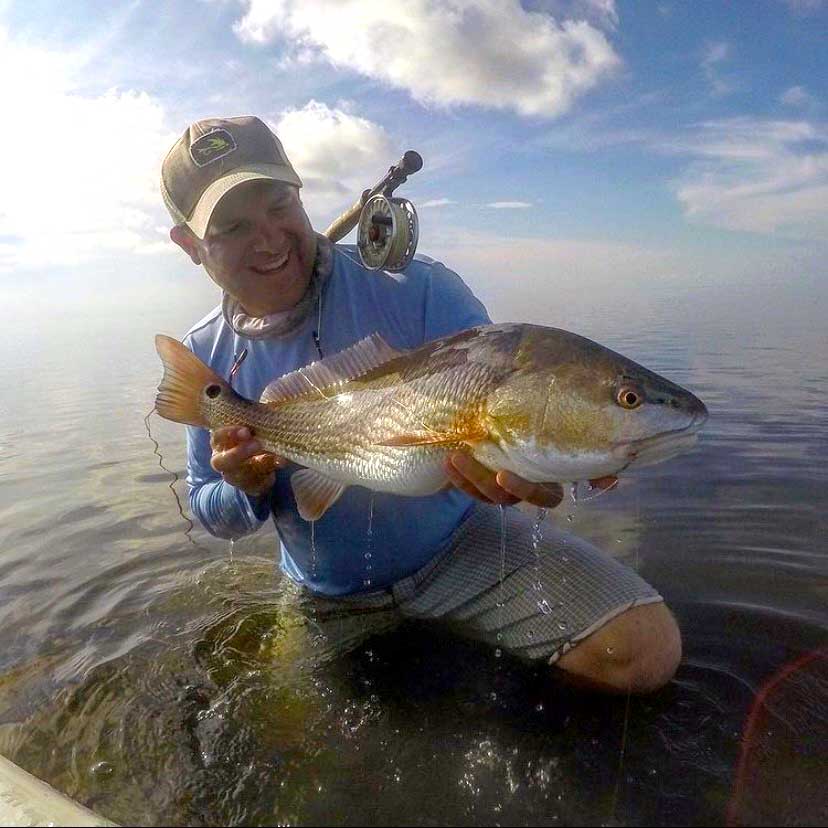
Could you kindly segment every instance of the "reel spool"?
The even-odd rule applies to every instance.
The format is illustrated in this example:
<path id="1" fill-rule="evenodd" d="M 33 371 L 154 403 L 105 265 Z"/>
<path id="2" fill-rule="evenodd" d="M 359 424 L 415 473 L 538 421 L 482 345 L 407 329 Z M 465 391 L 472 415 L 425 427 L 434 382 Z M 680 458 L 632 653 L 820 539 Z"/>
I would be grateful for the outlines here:
<path id="1" fill-rule="evenodd" d="M 406 199 L 393 197 L 382 194 L 377 194 L 369 198 L 362 209 L 358 224 L 357 245 L 361 259 L 365 267 L 371 270 L 384 269 L 391 272 L 399 272 L 406 268 L 415 254 L 419 232 L 419 224 L 416 211 L 412 203 Z"/>

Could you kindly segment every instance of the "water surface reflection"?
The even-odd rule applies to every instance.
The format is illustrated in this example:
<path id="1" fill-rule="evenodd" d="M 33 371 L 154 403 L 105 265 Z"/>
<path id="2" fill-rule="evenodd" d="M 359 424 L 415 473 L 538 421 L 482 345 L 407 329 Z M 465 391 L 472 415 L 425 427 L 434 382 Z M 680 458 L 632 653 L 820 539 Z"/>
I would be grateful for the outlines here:
<path id="1" fill-rule="evenodd" d="M 642 470 L 612 493 L 553 514 L 628 563 L 659 588 L 675 611 L 685 636 L 685 659 L 674 683 L 651 698 L 596 699 L 549 680 L 545 670 L 522 664 L 428 626 L 410 623 L 351 649 L 332 644 L 324 623 L 275 569 L 273 529 L 229 547 L 184 524 L 143 424 L 161 371 L 151 345 L 155 331 L 181 332 L 198 313 L 138 316 L 128 332 L 103 319 L 62 320 L 52 340 L 9 322 L 10 360 L 0 363 L 0 383 L 16 390 L 0 400 L 0 752 L 116 821 L 135 824 L 723 824 L 730 801 L 730 819 L 755 824 L 817 824 L 826 822 L 813 746 L 827 744 L 825 662 L 817 656 L 784 673 L 826 643 L 828 462 L 828 341 L 824 329 L 824 296 L 803 307 L 792 325 L 786 303 L 754 309 L 718 300 L 702 313 L 650 298 L 622 317 L 602 313 L 544 320 L 593 336 L 690 388 L 705 400 L 712 415 L 697 449 L 664 465 Z M 167 469 L 183 473 L 183 433 L 155 417 L 150 421 Z M 743 732 L 750 712 L 772 735 L 746 750 Z M 69 355 L 60 347 L 73 333 L 81 325 L 89 347 Z M 740 802 L 732 801 L 737 766 L 742 768 Z"/>

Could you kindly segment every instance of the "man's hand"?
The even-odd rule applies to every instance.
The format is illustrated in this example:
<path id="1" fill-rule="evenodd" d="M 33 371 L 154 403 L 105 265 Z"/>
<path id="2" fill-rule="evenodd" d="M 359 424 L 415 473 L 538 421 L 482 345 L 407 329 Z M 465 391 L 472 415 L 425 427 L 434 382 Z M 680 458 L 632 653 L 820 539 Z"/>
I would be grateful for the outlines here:
<path id="1" fill-rule="evenodd" d="M 533 483 L 509 471 L 492 472 L 469 455 L 462 452 L 456 452 L 450 456 L 446 463 L 446 470 L 452 483 L 458 488 L 475 498 L 485 502 L 503 505 L 512 505 L 521 501 L 526 501 L 541 508 L 554 508 L 559 505 L 563 498 L 563 490 L 559 483 Z"/>
<path id="2" fill-rule="evenodd" d="M 211 464 L 212 468 L 220 473 L 226 482 L 252 496 L 264 494 L 275 484 L 275 469 L 288 464 L 286 460 L 274 454 L 262 451 L 261 445 L 253 436 L 248 427 L 223 427 L 211 432 L 210 444 L 212 449 Z"/>

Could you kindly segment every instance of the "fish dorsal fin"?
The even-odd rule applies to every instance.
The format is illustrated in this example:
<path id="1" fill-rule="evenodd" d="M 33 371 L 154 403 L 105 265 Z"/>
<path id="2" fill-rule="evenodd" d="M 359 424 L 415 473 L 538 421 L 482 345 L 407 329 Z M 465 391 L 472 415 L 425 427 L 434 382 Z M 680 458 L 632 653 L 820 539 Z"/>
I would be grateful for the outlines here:
<path id="1" fill-rule="evenodd" d="M 340 352 L 284 375 L 273 381 L 265 388 L 259 401 L 266 404 L 278 404 L 297 397 L 309 395 L 326 396 L 326 389 L 348 382 L 394 358 L 400 356 L 402 352 L 392 348 L 379 334 L 375 333 Z"/>
<path id="2" fill-rule="evenodd" d="M 303 469 L 294 473 L 291 477 L 291 484 L 300 516 L 307 521 L 313 521 L 321 518 L 324 514 L 338 499 L 347 486 L 313 469 Z"/>

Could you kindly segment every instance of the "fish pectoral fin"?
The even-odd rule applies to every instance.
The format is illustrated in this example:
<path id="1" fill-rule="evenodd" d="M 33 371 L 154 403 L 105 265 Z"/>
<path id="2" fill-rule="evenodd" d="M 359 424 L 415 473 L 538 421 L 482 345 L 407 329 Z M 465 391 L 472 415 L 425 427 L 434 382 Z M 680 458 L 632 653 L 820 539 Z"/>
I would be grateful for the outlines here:
<path id="1" fill-rule="evenodd" d="M 488 436 L 486 431 L 452 432 L 422 432 L 394 435 L 384 440 L 376 442 L 377 446 L 403 447 L 433 445 L 442 445 L 479 442 Z"/>
<path id="2" fill-rule="evenodd" d="M 313 521 L 321 518 L 324 514 L 338 499 L 347 486 L 314 469 L 303 469 L 294 473 L 291 477 L 291 484 L 300 516 L 307 521 Z"/>

